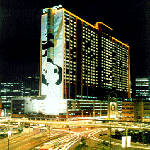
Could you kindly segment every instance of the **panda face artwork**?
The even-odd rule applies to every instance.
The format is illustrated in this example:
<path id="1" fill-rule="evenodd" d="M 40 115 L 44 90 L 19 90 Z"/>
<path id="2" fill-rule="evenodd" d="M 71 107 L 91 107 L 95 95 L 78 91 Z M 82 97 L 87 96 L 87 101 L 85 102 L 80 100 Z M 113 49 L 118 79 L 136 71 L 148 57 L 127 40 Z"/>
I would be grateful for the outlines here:
<path id="1" fill-rule="evenodd" d="M 55 37 L 51 34 L 53 33 L 48 33 L 48 37 L 46 33 L 45 35 L 45 42 L 43 39 L 42 44 L 42 50 L 46 50 L 50 47 L 54 47 L 54 45 L 52 41 L 50 40 L 54 38 Z M 48 38 L 48 42 L 47 40 Z"/>
<path id="2" fill-rule="evenodd" d="M 57 85 L 61 84 L 62 80 L 62 68 L 57 65 L 56 65 L 51 62 L 47 62 L 47 71 L 48 69 L 47 76 L 47 81 L 48 83 Z"/>
<path id="3" fill-rule="evenodd" d="M 43 84 L 48 85 L 50 83 L 55 83 L 57 85 L 61 84 L 62 80 L 62 68 L 59 66 L 55 64 L 54 65 L 52 59 L 48 58 L 45 66 L 46 66 L 44 70 L 43 68 L 43 73 L 45 74 L 42 74 L 42 83 L 45 83 Z"/>
<path id="4" fill-rule="evenodd" d="M 47 16 L 50 14 L 43 15 L 42 20 L 42 47 L 41 45 L 42 51 L 42 83 L 41 92 L 43 95 L 47 95 L 49 100 L 60 100 L 62 95 L 62 77 L 63 57 L 63 16 L 63 12 L 60 11 L 58 14 L 54 15 L 54 20 L 53 18 L 54 23 L 56 20 L 57 24 L 53 23 L 52 24 L 54 25 L 49 25 L 50 21 L 50 17 Z"/>
<path id="5" fill-rule="evenodd" d="M 59 85 L 62 81 L 62 68 L 59 66 L 53 63 L 52 59 L 51 58 L 47 58 L 47 49 L 51 47 L 54 47 L 54 45 L 50 39 L 52 39 L 55 37 L 51 34 L 53 33 L 49 33 L 47 36 L 46 30 L 44 35 L 43 33 L 42 48 L 42 57 L 43 63 L 42 61 L 43 66 L 42 64 L 43 68 L 42 66 L 43 70 L 42 77 L 42 83 L 43 83 L 48 86 L 49 83 L 53 83 L 53 82 L 57 85 Z"/>

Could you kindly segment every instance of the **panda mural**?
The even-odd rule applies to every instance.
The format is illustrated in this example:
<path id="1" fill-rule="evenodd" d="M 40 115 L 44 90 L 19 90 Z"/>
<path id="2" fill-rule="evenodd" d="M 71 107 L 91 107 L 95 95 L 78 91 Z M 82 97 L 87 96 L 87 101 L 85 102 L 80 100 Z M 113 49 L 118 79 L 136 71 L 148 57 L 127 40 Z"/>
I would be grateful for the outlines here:
<path id="1" fill-rule="evenodd" d="M 58 115 L 59 111 L 59 104 L 62 99 L 62 75 L 63 55 L 63 14 L 62 10 L 61 10 L 50 15 L 50 13 L 44 14 L 42 17 L 42 73 L 41 95 L 47 95 L 45 109 L 45 114 L 52 115 Z M 51 21 L 52 25 L 49 25 Z"/>

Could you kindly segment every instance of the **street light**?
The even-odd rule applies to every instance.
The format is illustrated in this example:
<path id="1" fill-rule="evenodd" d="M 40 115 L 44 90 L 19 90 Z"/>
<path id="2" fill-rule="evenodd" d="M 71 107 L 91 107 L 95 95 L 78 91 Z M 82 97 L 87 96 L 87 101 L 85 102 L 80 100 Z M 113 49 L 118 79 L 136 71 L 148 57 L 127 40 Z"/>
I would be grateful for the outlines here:
<path id="1" fill-rule="evenodd" d="M 11 136 L 11 131 L 9 131 L 9 127 L 10 121 L 8 118 L 8 150 L 9 150 L 9 140 Z"/>
<path id="2" fill-rule="evenodd" d="M 110 129 L 110 150 L 111 150 L 111 120 L 110 122 L 110 127 L 109 126 L 108 131 Z"/>
<path id="3" fill-rule="evenodd" d="M 50 125 L 49 127 L 49 141 L 50 139 Z"/>

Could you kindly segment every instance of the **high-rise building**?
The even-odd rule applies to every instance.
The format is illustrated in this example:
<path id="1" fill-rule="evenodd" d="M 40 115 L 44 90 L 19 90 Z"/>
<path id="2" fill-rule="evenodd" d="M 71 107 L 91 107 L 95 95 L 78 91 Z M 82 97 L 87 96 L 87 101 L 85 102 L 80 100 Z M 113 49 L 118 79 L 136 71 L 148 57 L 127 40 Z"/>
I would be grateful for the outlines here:
<path id="1" fill-rule="evenodd" d="M 114 92 L 117 93 L 117 97 L 130 98 L 130 49 L 128 45 L 120 41 L 113 37 L 111 33 L 113 29 L 101 22 L 98 22 L 94 25 L 91 24 L 70 12 L 60 6 L 55 7 L 43 9 L 43 14 L 41 20 L 41 51 L 40 60 L 41 64 L 40 73 L 40 95 L 47 95 L 47 113 L 52 114 L 65 114 L 72 109 L 65 100 L 72 101 L 72 105 L 76 101 L 82 101 L 87 109 L 98 114 L 100 113 L 100 106 L 97 110 L 96 107 L 92 108 L 87 104 L 87 101 L 106 101 L 115 95 Z M 77 102 L 74 110 L 77 111 Z"/>
<path id="2" fill-rule="evenodd" d="M 144 99 L 142 100 L 150 100 L 150 78 L 136 78 L 135 81 L 135 88 L 134 93 L 135 91 L 135 97 L 142 98 Z"/>
<path id="3" fill-rule="evenodd" d="M 22 97 L 23 97 L 23 82 L 19 82 L 21 83 L 1 83 L 0 86 L 0 94 L 2 101 L 2 113 L 4 116 L 9 115 L 10 115 L 11 109 L 11 98 Z"/>
<path id="4" fill-rule="evenodd" d="M 39 76 L 28 76 L 30 77 L 26 77 L 23 82 L 23 97 L 28 96 L 38 96 L 39 94 Z"/>
<path id="5" fill-rule="evenodd" d="M 32 77 L 27 77 L 23 80 L 19 79 L 19 80 L 13 83 L 0 83 L 0 94 L 2 101 L 2 113 L 4 116 L 9 115 L 10 115 L 11 109 L 11 99 L 14 98 L 18 98 L 30 96 L 38 96 L 39 94 L 39 77 L 37 76 L 30 76 Z"/>

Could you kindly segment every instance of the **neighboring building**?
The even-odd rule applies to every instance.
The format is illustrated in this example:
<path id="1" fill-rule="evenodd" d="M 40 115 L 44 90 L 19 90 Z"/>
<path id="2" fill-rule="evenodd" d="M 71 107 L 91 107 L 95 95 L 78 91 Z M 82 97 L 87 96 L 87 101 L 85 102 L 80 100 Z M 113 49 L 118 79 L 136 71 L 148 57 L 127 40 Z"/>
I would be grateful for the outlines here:
<path id="1" fill-rule="evenodd" d="M 92 99 L 94 100 L 69 100 L 67 101 L 68 111 L 68 118 L 73 117 L 94 117 L 107 118 L 107 113 L 108 105 L 107 101 L 100 101 L 96 100 Z"/>
<path id="2" fill-rule="evenodd" d="M 47 8 L 43 10 L 42 20 L 41 27 L 41 55 L 40 60 L 41 64 L 40 73 L 40 95 L 47 95 L 46 99 L 47 103 L 47 107 L 45 110 L 47 115 L 54 115 L 69 116 L 69 114 L 73 114 L 77 115 L 85 112 L 89 112 L 88 115 L 90 116 L 94 116 L 100 112 L 100 102 L 104 101 L 111 101 L 113 96 L 111 96 L 113 91 L 116 93 L 114 97 L 123 99 L 126 98 L 130 98 L 130 49 L 128 45 L 120 41 L 113 37 L 111 33 L 113 29 L 101 22 L 97 22 L 94 26 L 63 8 L 59 7 L 54 7 L 52 8 Z M 66 109 L 66 103 L 73 105 L 73 109 L 68 105 Z M 88 107 L 94 105 L 93 109 L 87 109 Z M 116 106 L 118 104 L 116 98 Z M 96 114 L 91 115 L 92 112 Z M 99 105 L 95 105 L 96 102 Z M 75 107 L 76 100 L 77 103 Z"/>
<path id="3" fill-rule="evenodd" d="M 134 109 L 135 113 L 134 111 L 135 115 L 135 121 L 148 122 L 150 121 L 150 111 L 149 113 L 150 107 L 150 101 L 148 100 L 146 100 L 142 98 L 133 98 L 133 100 L 135 103 L 135 108 L 134 106 L 135 110 Z"/>
<path id="4" fill-rule="evenodd" d="M 121 117 L 123 121 L 134 121 L 135 119 L 135 111 L 134 113 L 135 103 L 132 101 L 123 101 L 122 104 L 122 110 Z"/>
<path id="5" fill-rule="evenodd" d="M 4 115 L 2 113 L 2 99 L 0 97 L 0 116 Z"/>
<path id="6" fill-rule="evenodd" d="M 135 121 L 142 121 L 143 123 L 143 117 L 144 111 L 142 98 L 135 98 L 137 99 L 133 99 L 134 103 L 135 103 L 134 108 L 134 117 Z"/>
<path id="7" fill-rule="evenodd" d="M 28 99 L 26 98 L 12 98 L 11 101 L 11 117 L 24 117 L 25 115 L 24 111 L 25 107 L 24 109 L 25 103 L 25 99 Z"/>
<path id="8" fill-rule="evenodd" d="M 67 101 L 68 111 L 68 118 L 73 117 L 98 117 L 102 119 L 108 118 L 108 101 L 102 101 L 91 99 L 93 100 L 83 100 L 79 99 L 81 100 L 69 100 Z M 118 104 L 118 108 L 114 111 L 112 112 L 110 118 L 116 118 L 116 116 L 119 120 L 121 118 L 122 106 L 122 101 L 118 101 L 117 106 Z M 110 105 L 113 106 L 113 103 Z M 110 110 L 112 109 L 110 106 Z M 114 114 L 115 113 L 117 114 Z"/>
<path id="9" fill-rule="evenodd" d="M 37 114 L 41 114 L 44 115 L 45 113 L 45 103 L 44 98 L 45 100 L 46 96 L 43 96 L 39 97 L 28 97 L 16 98 L 12 98 L 11 101 L 11 117 L 19 117 L 32 116 Z"/>
<path id="10" fill-rule="evenodd" d="M 121 117 L 123 121 L 134 121 L 145 122 L 149 122 L 150 120 L 150 101 L 145 100 L 145 98 L 143 101 L 143 98 L 134 98 L 131 100 L 132 99 L 128 99 L 128 101 L 126 101 L 122 102 L 122 112 Z"/>
<path id="11" fill-rule="evenodd" d="M 135 97 L 142 98 L 144 99 L 142 100 L 150 100 L 150 78 L 136 78 L 135 81 Z"/>
<path id="12" fill-rule="evenodd" d="M 23 82 L 19 82 L 21 83 L 1 83 L 0 86 L 0 95 L 2 99 L 2 115 L 6 116 L 9 115 L 10 115 L 11 109 L 11 98 L 23 97 Z"/>
<path id="13" fill-rule="evenodd" d="M 128 101 L 123 101 L 122 104 L 122 120 L 126 120 L 139 121 L 146 122 L 150 121 L 150 115 L 149 111 L 150 101 L 150 79 L 149 77 L 147 78 L 136 78 L 135 80 L 135 84 L 133 86 L 133 93 L 132 97 L 135 97 L 131 99 L 128 99 Z"/>
<path id="14" fill-rule="evenodd" d="M 0 86 L 0 95 L 2 99 L 2 115 L 6 116 L 9 115 L 10 115 L 11 109 L 11 98 L 19 98 L 33 96 L 38 96 L 39 94 L 39 78 L 38 76 L 28 77 L 23 80 L 19 81 L 21 82 L 11 83 L 1 83 Z"/>
<path id="15" fill-rule="evenodd" d="M 45 114 L 45 103 L 44 98 L 45 100 L 46 96 L 43 96 L 39 97 L 31 97 L 25 100 L 25 112 L 24 110 L 25 114 L 37 114 L 38 113 Z"/>
<path id="16" fill-rule="evenodd" d="M 143 121 L 148 122 L 150 122 L 150 101 L 144 101 L 143 104 Z"/>
<path id="17" fill-rule="evenodd" d="M 25 78 L 23 82 L 23 87 L 24 85 L 23 92 L 23 97 L 28 96 L 26 97 L 31 96 L 38 96 L 39 94 L 39 76 L 31 76 L 26 78 Z"/>

